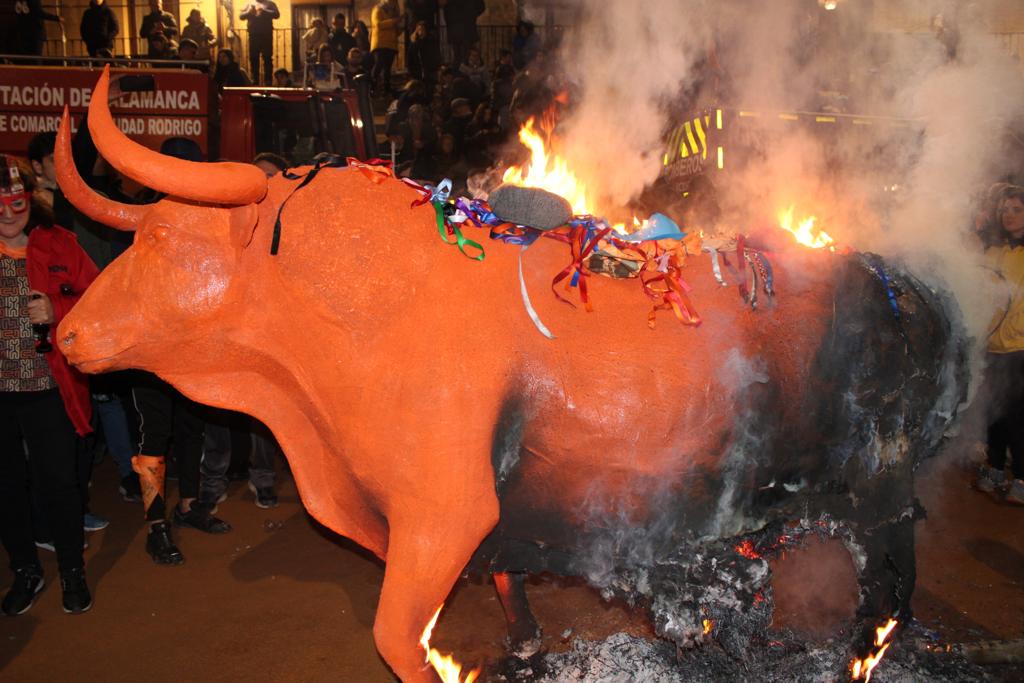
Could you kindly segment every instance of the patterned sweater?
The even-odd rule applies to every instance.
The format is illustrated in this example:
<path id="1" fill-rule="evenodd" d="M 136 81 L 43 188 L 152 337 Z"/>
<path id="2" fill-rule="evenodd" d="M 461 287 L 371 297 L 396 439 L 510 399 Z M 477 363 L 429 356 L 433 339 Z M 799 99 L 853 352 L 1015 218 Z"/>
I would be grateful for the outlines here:
<path id="1" fill-rule="evenodd" d="M 40 391 L 55 388 L 56 384 L 45 356 L 35 351 L 35 339 L 27 311 L 28 298 L 30 289 L 26 272 L 25 249 L 16 250 L 0 245 L 0 305 L 4 314 L 0 323 L 0 392 L 19 392 Z"/>

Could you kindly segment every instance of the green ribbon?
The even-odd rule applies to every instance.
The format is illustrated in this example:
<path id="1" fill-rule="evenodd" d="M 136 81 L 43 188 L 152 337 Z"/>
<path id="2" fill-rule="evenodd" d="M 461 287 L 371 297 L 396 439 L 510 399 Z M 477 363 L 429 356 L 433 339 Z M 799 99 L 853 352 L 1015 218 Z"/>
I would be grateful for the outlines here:
<path id="1" fill-rule="evenodd" d="M 443 241 L 447 244 L 457 244 L 458 248 L 463 255 L 476 261 L 480 261 L 484 260 L 485 254 L 482 246 L 478 243 L 465 237 L 462 233 L 458 225 L 453 223 L 450 226 L 454 234 L 455 240 L 449 239 L 447 228 L 447 224 L 444 214 L 444 203 L 436 201 L 432 203 L 435 209 L 437 224 L 439 233 Z M 466 244 L 480 252 L 475 256 L 466 252 Z"/>

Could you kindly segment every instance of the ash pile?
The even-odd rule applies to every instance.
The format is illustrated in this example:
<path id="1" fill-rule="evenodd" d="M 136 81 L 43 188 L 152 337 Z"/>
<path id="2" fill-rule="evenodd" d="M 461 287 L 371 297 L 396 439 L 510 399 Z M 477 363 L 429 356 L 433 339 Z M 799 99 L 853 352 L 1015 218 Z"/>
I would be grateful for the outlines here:
<path id="1" fill-rule="evenodd" d="M 495 665 L 485 676 L 485 680 L 509 683 L 717 683 L 723 681 L 745 681 L 827 683 L 852 679 L 849 664 L 854 656 L 846 641 L 836 640 L 813 643 L 802 642 L 790 634 L 783 634 L 783 639 L 755 642 L 740 660 L 713 644 L 682 652 L 666 641 L 651 641 L 618 632 L 601 641 L 576 640 L 568 652 L 535 656 L 527 661 L 509 658 Z M 971 663 L 961 654 L 936 647 L 931 641 L 930 634 L 912 624 L 893 645 L 872 673 L 871 679 L 883 683 L 993 681 L 985 670 Z"/>
<path id="2" fill-rule="evenodd" d="M 905 624 L 893 617 L 884 629 L 864 614 L 853 617 L 830 637 L 810 637 L 789 629 L 771 630 L 775 600 L 767 558 L 812 538 L 841 540 L 854 552 L 858 547 L 847 526 L 824 516 L 794 525 L 773 524 L 745 537 L 707 541 L 694 546 L 683 545 L 647 567 L 618 567 L 601 583 L 605 599 L 618 598 L 637 608 L 648 610 L 660 640 L 653 641 L 619 632 L 600 641 L 576 640 L 566 653 L 540 653 L 527 659 L 509 657 L 489 668 L 485 680 L 512 683 L 529 681 L 545 683 L 696 683 L 730 681 L 824 682 L 867 679 L 865 668 L 872 657 L 870 679 L 885 682 L 935 681 L 940 682 L 997 680 L 967 658 L 963 651 L 939 643 L 937 636 L 912 620 Z M 855 661 L 860 663 L 859 676 L 854 676 Z"/>

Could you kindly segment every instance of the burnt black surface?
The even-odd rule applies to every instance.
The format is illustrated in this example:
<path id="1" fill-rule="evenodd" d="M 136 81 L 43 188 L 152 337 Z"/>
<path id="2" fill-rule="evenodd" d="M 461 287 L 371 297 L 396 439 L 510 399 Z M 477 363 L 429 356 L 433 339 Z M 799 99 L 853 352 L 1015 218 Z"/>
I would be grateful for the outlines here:
<path id="1" fill-rule="evenodd" d="M 721 625 L 713 636 L 720 647 L 737 658 L 764 633 L 771 614 L 770 575 L 765 560 L 736 553 L 745 532 L 755 545 L 773 537 L 817 531 L 842 539 L 855 557 L 862 559 L 860 616 L 865 629 L 889 614 L 908 620 L 915 579 L 913 521 L 922 513 L 913 493 L 913 471 L 923 459 L 934 454 L 967 384 L 962 341 L 957 337 L 941 297 L 913 278 L 870 254 L 835 259 L 834 318 L 812 359 L 812 390 L 804 394 L 795 420 L 784 421 L 779 381 L 771 376 L 771 359 L 766 359 L 768 381 L 751 383 L 737 398 L 734 408 L 737 418 L 731 439 L 722 444 L 721 472 L 691 472 L 713 503 L 727 499 L 731 513 L 748 524 L 741 533 L 714 533 L 711 509 L 697 514 L 669 495 L 652 506 L 660 514 L 641 529 L 599 525 L 584 529 L 568 529 L 558 511 L 502 507 L 502 524 L 484 541 L 472 565 L 477 570 L 544 572 L 585 576 L 607 596 L 614 595 L 650 609 L 658 632 L 684 648 L 705 641 L 704 618 Z M 495 434 L 494 460 L 499 497 L 512 487 L 532 486 L 518 479 L 516 444 L 521 436 L 525 411 L 518 399 L 509 399 Z M 611 548 L 611 565 L 596 572 L 591 563 L 594 547 Z M 536 536 L 513 538 L 504 533 L 508 519 L 516 519 L 515 528 L 534 528 Z M 726 495 L 729 477 L 746 483 L 730 498 Z M 651 486 L 652 496 L 665 487 L 638 479 L 638 486 Z"/>

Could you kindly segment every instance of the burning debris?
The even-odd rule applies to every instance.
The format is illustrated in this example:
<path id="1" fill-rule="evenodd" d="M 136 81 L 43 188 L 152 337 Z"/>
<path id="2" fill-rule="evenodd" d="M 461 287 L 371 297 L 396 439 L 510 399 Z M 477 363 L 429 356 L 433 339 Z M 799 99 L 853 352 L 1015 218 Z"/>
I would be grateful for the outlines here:
<path id="1" fill-rule="evenodd" d="M 872 672 L 882 659 L 892 643 L 890 636 L 898 624 L 897 620 L 890 618 L 885 624 L 876 629 L 876 636 L 873 644 L 876 649 L 870 654 L 863 658 L 855 659 L 851 666 L 852 678 L 856 681 L 863 680 L 867 683 L 871 680 Z"/>
<path id="2" fill-rule="evenodd" d="M 426 654 L 425 661 L 431 665 L 443 683 L 475 683 L 479 674 L 479 669 L 472 670 L 466 674 L 465 678 L 462 677 L 462 666 L 454 660 L 453 655 L 443 655 L 429 644 L 431 635 L 442 610 L 443 604 L 437 610 L 424 630 L 419 642 Z"/>
<path id="3" fill-rule="evenodd" d="M 729 680 L 763 681 L 767 683 L 830 683 L 850 679 L 850 652 L 843 643 L 834 641 L 806 644 L 785 636 L 780 640 L 764 640 L 752 645 L 741 660 L 736 660 L 714 645 L 680 653 L 665 642 L 652 642 L 619 632 L 601 641 L 576 640 L 568 652 L 538 656 L 528 662 L 505 660 L 487 672 L 487 680 L 508 683 L 619 683 L 638 681 L 665 683 L 716 683 Z M 895 642 L 876 670 L 874 680 L 904 683 L 927 681 L 931 683 L 956 683 L 991 680 L 984 670 L 970 663 L 960 653 L 936 652 L 920 646 L 915 638 L 905 638 Z"/>

